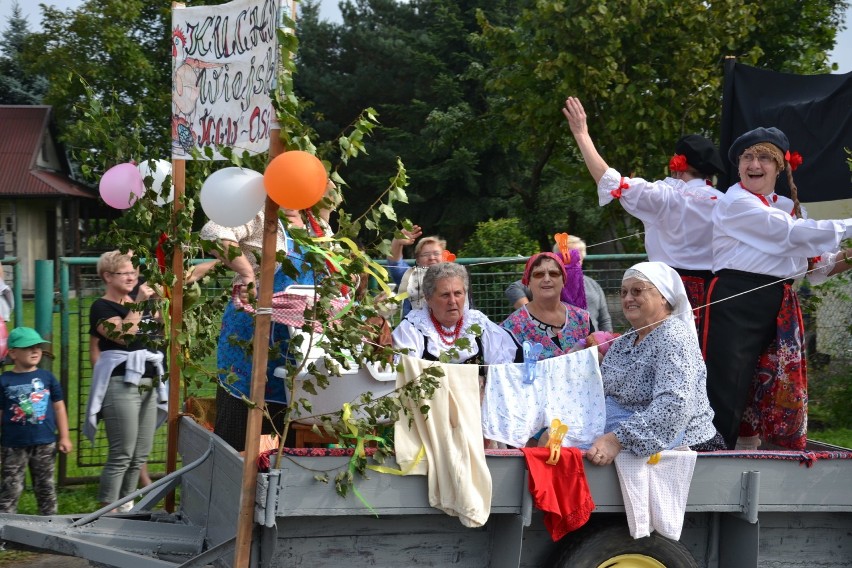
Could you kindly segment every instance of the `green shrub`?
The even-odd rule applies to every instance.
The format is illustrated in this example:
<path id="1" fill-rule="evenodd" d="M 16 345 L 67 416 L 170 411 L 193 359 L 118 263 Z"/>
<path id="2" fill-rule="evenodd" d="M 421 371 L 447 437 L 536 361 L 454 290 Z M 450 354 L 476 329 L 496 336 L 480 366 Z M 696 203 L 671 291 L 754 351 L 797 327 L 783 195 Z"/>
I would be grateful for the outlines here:
<path id="1" fill-rule="evenodd" d="M 539 246 L 536 241 L 525 234 L 520 225 L 520 220 L 516 218 L 506 218 L 502 219 L 491 219 L 485 222 L 479 222 L 473 234 L 460 249 L 457 257 L 464 258 L 485 258 L 519 256 L 528 256 L 539 252 Z M 497 271 L 504 270 L 506 267 L 498 267 Z M 485 272 L 489 270 L 477 270 Z"/>

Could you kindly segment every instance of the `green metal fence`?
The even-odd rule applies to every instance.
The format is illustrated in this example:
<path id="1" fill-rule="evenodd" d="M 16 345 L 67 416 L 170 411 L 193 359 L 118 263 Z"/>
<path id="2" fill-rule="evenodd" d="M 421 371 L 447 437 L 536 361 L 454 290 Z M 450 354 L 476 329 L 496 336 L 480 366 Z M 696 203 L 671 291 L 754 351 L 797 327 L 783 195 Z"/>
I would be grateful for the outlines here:
<path id="1" fill-rule="evenodd" d="M 91 380 L 91 365 L 89 361 L 89 310 L 93 301 L 103 293 L 103 286 L 95 271 L 97 258 L 61 258 L 60 263 L 60 291 L 59 304 L 61 315 L 60 377 L 67 390 L 73 389 L 76 408 L 70 409 L 72 436 L 76 445 L 77 466 L 82 467 L 99 467 L 105 463 L 107 443 L 101 428 L 94 444 L 83 438 L 81 428 Z M 456 259 L 458 263 L 467 266 L 470 274 L 470 294 L 472 305 L 496 322 L 502 321 L 513 310 L 503 294 L 509 284 L 521 277 L 526 258 L 492 258 Z M 830 350 L 832 357 L 852 359 L 852 349 L 849 338 L 850 314 L 848 307 L 850 285 L 846 284 L 846 295 L 836 291 L 815 293 L 824 297 L 819 309 L 812 317 L 815 321 L 807 324 L 812 334 L 819 330 L 821 352 L 828 343 L 838 346 Z M 646 258 L 644 254 L 629 255 L 588 255 L 584 262 L 584 273 L 597 281 L 604 290 L 615 331 L 628 328 L 620 306 L 619 290 L 624 269 Z M 158 431 L 150 462 L 161 463 L 165 461 L 166 441 L 165 428 Z M 216 391 L 213 383 L 191 393 L 197 396 L 210 396 Z M 210 294 L 218 294 L 229 282 L 225 279 L 204 291 Z M 60 481 L 77 481 L 66 479 L 60 462 Z M 818 370 L 813 370 L 811 380 L 818 380 Z"/>
<path id="2" fill-rule="evenodd" d="M 72 438 L 75 444 L 77 468 L 104 466 L 108 445 L 103 429 L 99 429 L 94 444 L 81 434 L 92 376 L 92 367 L 89 356 L 89 312 L 93 301 L 103 294 L 103 284 L 96 272 L 97 257 L 60 258 L 59 276 L 60 346 L 60 378 L 74 404 L 74 408 L 70 408 Z M 513 310 L 503 294 L 508 285 L 521 277 L 526 258 L 458 259 L 459 263 L 467 266 L 470 272 L 471 287 L 470 294 L 473 305 L 497 322 L 501 321 Z M 607 294 L 614 323 L 617 327 L 621 321 L 617 293 L 622 273 L 627 266 L 644 258 L 644 255 L 589 255 L 584 263 L 585 273 L 598 281 Z M 162 427 L 156 435 L 154 448 L 149 463 L 165 463 L 166 433 Z M 197 396 L 212 396 L 215 391 L 215 384 L 191 393 Z M 204 291 L 209 294 L 218 294 L 228 282 L 220 282 Z M 78 481 L 67 477 L 62 463 L 60 463 L 59 481 L 66 483 Z"/>

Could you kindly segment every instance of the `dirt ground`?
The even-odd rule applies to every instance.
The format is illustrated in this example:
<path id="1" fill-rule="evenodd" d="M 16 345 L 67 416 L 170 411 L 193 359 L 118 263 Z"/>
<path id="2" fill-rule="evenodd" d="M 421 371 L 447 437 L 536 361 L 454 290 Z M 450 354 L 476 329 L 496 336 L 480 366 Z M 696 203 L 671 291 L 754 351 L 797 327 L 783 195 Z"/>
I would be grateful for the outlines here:
<path id="1" fill-rule="evenodd" d="M 68 556 L 40 553 L 32 553 L 23 558 L 16 560 L 0 560 L 0 565 L 3 568 L 89 568 L 91 565 L 87 560 Z"/>

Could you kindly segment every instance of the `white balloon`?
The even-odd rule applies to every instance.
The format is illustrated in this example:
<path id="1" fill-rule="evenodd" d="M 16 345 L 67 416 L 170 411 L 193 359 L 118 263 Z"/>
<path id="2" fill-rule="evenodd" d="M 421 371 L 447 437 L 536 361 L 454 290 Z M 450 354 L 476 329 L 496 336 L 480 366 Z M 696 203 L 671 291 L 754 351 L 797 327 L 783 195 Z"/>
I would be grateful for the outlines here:
<path id="1" fill-rule="evenodd" d="M 211 174 L 203 183 L 200 194 L 200 202 L 202 209 L 209 219 L 220 225 L 227 227 L 236 227 L 249 222 L 260 212 L 264 205 L 267 196 L 263 181 L 263 175 L 255 171 L 237 167 L 226 167 Z"/>
<path id="2" fill-rule="evenodd" d="M 172 171 L 172 166 L 171 162 L 161 159 L 156 160 L 144 160 L 137 166 L 143 178 L 150 176 L 153 178 L 151 188 L 156 194 L 156 205 L 162 206 L 172 202 L 174 198 L 174 184 L 172 179 L 171 181 L 169 191 L 165 199 L 161 193 L 166 177 L 171 175 Z M 150 162 L 154 162 L 154 169 L 151 169 Z"/>

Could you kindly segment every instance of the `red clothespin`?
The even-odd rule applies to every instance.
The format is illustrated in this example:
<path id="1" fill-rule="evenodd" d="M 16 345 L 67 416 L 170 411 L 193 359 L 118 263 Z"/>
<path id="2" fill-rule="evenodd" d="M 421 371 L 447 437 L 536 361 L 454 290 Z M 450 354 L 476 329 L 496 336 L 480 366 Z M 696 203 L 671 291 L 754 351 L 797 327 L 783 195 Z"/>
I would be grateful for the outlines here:
<path id="1" fill-rule="evenodd" d="M 550 450 L 550 455 L 546 463 L 550 465 L 556 465 L 560 459 L 562 443 L 564 437 L 568 431 L 568 424 L 562 424 L 558 418 L 554 418 L 551 423 L 547 445 Z"/>

